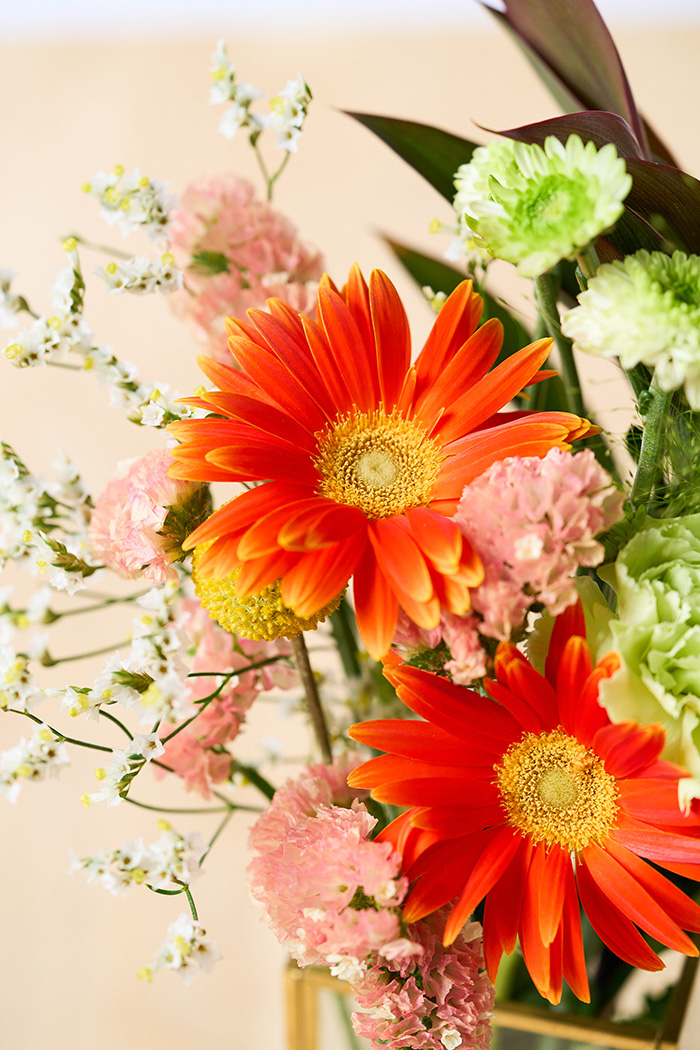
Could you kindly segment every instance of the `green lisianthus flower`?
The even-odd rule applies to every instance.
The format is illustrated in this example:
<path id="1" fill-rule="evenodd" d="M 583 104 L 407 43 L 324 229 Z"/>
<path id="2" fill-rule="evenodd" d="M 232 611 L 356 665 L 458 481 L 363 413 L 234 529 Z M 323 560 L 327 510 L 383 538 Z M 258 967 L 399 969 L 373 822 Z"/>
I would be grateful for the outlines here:
<path id="1" fill-rule="evenodd" d="M 700 411 L 700 257 L 677 251 L 670 257 L 661 252 L 641 250 L 622 260 L 601 266 L 579 298 L 579 305 L 562 318 L 562 329 L 580 350 L 618 358 L 626 370 L 641 362 L 654 370 L 660 388 L 667 392 L 683 385 L 691 408 Z"/>
<path id="2" fill-rule="evenodd" d="M 632 719 L 645 723 L 658 722 L 667 730 L 667 741 L 664 757 L 687 768 L 691 776 L 679 782 L 679 802 L 685 806 L 693 798 L 700 797 L 700 514 L 672 519 L 647 519 L 643 528 L 620 552 L 615 567 L 618 591 L 618 618 L 609 623 L 613 646 L 621 656 L 622 668 L 611 678 L 600 683 L 601 700 L 614 722 Z"/>
<path id="3" fill-rule="evenodd" d="M 462 166 L 457 173 L 455 206 L 464 224 L 473 234 L 473 241 L 495 257 L 513 263 L 524 277 L 537 277 L 563 259 L 572 259 L 599 235 L 612 227 L 623 212 L 623 202 L 632 186 L 632 180 L 614 146 L 610 143 L 598 150 L 592 142 L 583 143 L 578 135 L 570 135 L 565 145 L 554 136 L 547 137 L 544 146 L 511 141 L 501 141 L 475 150 L 470 164 Z"/>

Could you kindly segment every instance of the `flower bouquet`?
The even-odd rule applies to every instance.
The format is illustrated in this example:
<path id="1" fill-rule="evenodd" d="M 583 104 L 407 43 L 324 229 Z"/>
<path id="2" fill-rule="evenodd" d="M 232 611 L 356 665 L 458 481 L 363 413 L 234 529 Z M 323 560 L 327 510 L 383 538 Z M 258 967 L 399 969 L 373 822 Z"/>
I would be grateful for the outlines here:
<path id="1" fill-rule="evenodd" d="M 156 253 L 141 257 L 70 234 L 48 313 L 39 313 L 2 270 L 0 306 L 13 334 L 4 355 L 14 367 L 92 370 L 130 422 L 156 431 L 150 452 L 119 464 L 92 496 L 77 465 L 64 458 L 42 479 L 3 431 L 0 464 L 0 557 L 18 580 L 26 569 L 41 587 L 0 591 L 0 707 L 27 722 L 25 734 L 0 755 L 0 793 L 14 803 L 27 783 L 56 776 L 77 747 L 100 752 L 95 785 L 81 796 L 86 808 L 129 806 L 160 810 L 159 838 L 107 844 L 72 859 L 72 868 L 116 895 L 137 885 L 185 904 L 140 975 L 147 983 L 173 969 L 187 982 L 218 962 L 212 916 L 199 916 L 195 879 L 212 864 L 230 821 L 250 821 L 248 888 L 270 928 L 300 968 L 317 967 L 349 983 L 356 1000 L 348 1037 L 399 1050 L 487 1048 L 495 995 L 577 1011 L 592 1032 L 633 970 L 662 971 L 668 952 L 698 956 L 700 851 L 700 504 L 700 183 L 682 170 L 638 112 L 614 45 L 591 0 L 508 0 L 496 17 L 516 35 L 566 115 L 507 130 L 483 146 L 426 124 L 357 112 L 348 114 L 381 138 L 455 207 L 445 259 L 390 241 L 395 258 L 419 284 L 436 318 L 424 346 L 414 356 L 405 308 L 390 276 L 353 265 L 333 276 L 271 199 L 305 126 L 313 95 L 301 74 L 265 107 L 259 90 L 240 80 L 222 42 L 212 57 L 212 101 L 224 106 L 220 132 L 247 141 L 259 164 L 264 193 L 236 175 L 202 177 L 175 199 L 160 180 L 117 166 L 84 183 L 108 224 L 150 236 Z M 161 293 L 201 346 L 202 384 L 184 398 L 166 382 L 150 382 L 94 334 L 88 320 L 85 257 L 101 252 L 95 274 L 113 296 Z M 585 403 L 576 365 L 579 352 L 615 359 L 626 376 L 636 415 L 621 449 L 596 422 L 597 405 Z M 291 776 L 282 775 L 276 742 L 254 759 L 241 758 L 250 708 L 274 697 L 304 710 L 310 734 Z M 90 619 L 110 608 L 128 640 L 56 657 L 50 629 L 70 617 Z M 525 320 L 495 291 L 494 259 L 532 281 L 533 311 Z M 159 790 L 175 781 L 205 804 L 152 805 L 138 796 L 153 773 Z M 107 655 L 99 674 L 42 678 L 43 670 Z M 654 1034 L 657 1005 L 638 1009 L 641 1031 Z M 219 814 L 208 840 L 197 827 L 198 813 Z"/>

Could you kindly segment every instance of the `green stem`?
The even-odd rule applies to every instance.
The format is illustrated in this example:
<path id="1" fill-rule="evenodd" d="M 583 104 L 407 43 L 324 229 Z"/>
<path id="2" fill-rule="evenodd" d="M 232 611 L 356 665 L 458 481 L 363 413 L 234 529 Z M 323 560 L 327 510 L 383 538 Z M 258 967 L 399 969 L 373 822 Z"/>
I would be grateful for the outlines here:
<path id="1" fill-rule="evenodd" d="M 557 284 L 550 271 L 535 278 L 536 300 L 550 336 L 554 341 L 558 351 L 562 376 L 570 411 L 579 416 L 585 417 L 586 413 L 581 391 L 581 386 L 570 340 L 562 334 L 556 299 L 557 295 Z"/>
<path id="2" fill-rule="evenodd" d="M 234 811 L 232 809 L 228 812 L 220 823 L 213 835 L 209 841 L 207 850 L 200 860 L 200 868 L 208 854 L 232 817 Z"/>
<path id="3" fill-rule="evenodd" d="M 337 647 L 346 676 L 350 678 L 356 678 L 361 677 L 361 668 L 358 656 L 358 648 L 354 617 L 346 599 L 343 598 L 338 609 L 331 614 L 330 621 L 331 631 Z"/>
<path id="4" fill-rule="evenodd" d="M 198 920 L 198 916 L 196 908 L 189 886 L 185 886 L 184 891 L 188 901 L 193 919 L 196 923 Z"/>
<path id="5" fill-rule="evenodd" d="M 130 644 L 130 639 L 126 639 L 120 643 L 114 644 L 91 651 L 74 655 L 55 658 L 50 656 L 48 652 L 44 653 L 39 661 L 42 666 L 52 667 L 62 663 L 85 659 L 107 653 L 111 653 L 123 646 Z"/>
<path id="6" fill-rule="evenodd" d="M 123 250 L 90 241 L 76 234 L 72 234 L 68 236 L 72 236 L 77 242 L 87 249 L 114 256 L 126 260 L 130 260 L 133 256 Z"/>
<path id="7" fill-rule="evenodd" d="M 83 367 L 78 365 L 74 365 L 67 363 L 59 362 L 46 358 L 45 361 L 46 364 L 52 367 L 75 371 L 84 371 Z"/>
<path id="8" fill-rule="evenodd" d="M 224 812 L 229 812 L 229 806 L 213 807 L 191 808 L 165 807 L 147 804 L 135 800 L 127 795 L 124 800 L 135 806 L 151 811 L 163 813 L 192 814 L 202 814 Z"/>
<path id="9" fill-rule="evenodd" d="M 600 264 L 594 242 L 592 242 L 578 254 L 577 261 L 586 283 L 595 275 Z"/>
<path id="10" fill-rule="evenodd" d="M 631 495 L 631 502 L 635 509 L 648 503 L 660 474 L 669 404 L 672 396 L 672 392 L 664 392 L 659 389 L 655 377 L 649 389 L 650 401 L 645 415 L 640 454 Z"/>
<path id="11" fill-rule="evenodd" d="M 101 602 L 79 608 L 75 608 L 64 611 L 58 612 L 51 611 L 52 622 L 66 617 L 100 610 L 113 604 L 122 603 L 127 603 L 135 600 L 147 592 L 143 591 L 135 595 L 118 598 L 111 598 Z"/>
<path id="12" fill-rule="evenodd" d="M 99 715 L 107 719 L 116 725 L 125 733 L 129 740 L 133 740 L 133 735 L 125 725 L 116 717 L 100 707 L 99 710 Z"/>
<path id="13" fill-rule="evenodd" d="M 276 172 L 268 179 L 267 196 L 267 200 L 271 202 L 273 195 L 273 190 L 274 184 L 284 170 L 290 158 L 291 154 L 288 150 L 283 160 Z"/>
<path id="14" fill-rule="evenodd" d="M 322 706 L 310 662 L 303 634 L 290 638 L 295 658 L 304 689 L 308 711 L 311 719 L 314 731 L 325 764 L 332 764 L 333 759 L 329 735 Z"/>
<path id="15" fill-rule="evenodd" d="M 212 789 L 211 794 L 228 808 L 235 809 L 244 807 L 239 807 L 218 790 Z M 149 764 L 164 770 L 165 771 L 177 775 L 174 769 L 166 764 L 154 758 Z"/>
<path id="16" fill-rule="evenodd" d="M 215 691 L 195 703 L 200 707 L 196 713 L 177 727 L 167 736 L 160 741 L 164 744 L 190 725 L 221 692 L 232 677 L 241 675 L 249 671 L 254 670 L 278 661 L 283 658 L 279 656 L 269 658 L 235 670 L 224 675 L 222 681 Z M 196 672 L 187 676 L 189 677 L 211 676 L 220 674 L 220 672 Z"/>
<path id="17" fill-rule="evenodd" d="M 80 740 L 66 736 L 62 733 L 41 719 L 27 711 L 16 712 L 27 717 L 39 725 L 44 725 L 56 736 L 59 741 L 99 751 L 113 753 L 113 748 Z"/>

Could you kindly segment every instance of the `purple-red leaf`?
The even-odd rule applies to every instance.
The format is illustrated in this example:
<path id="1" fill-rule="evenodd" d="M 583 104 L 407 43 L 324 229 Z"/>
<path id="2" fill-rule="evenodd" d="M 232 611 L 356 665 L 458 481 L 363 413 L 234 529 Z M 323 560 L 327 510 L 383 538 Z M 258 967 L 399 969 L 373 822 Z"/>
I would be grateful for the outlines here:
<path id="1" fill-rule="evenodd" d="M 504 0 L 505 13 L 498 12 L 480 0 L 501 22 L 505 22 L 533 55 L 535 68 L 545 67 L 549 74 L 545 82 L 562 106 L 568 108 L 567 96 L 580 104 L 572 107 L 615 112 L 625 119 L 638 143 L 641 156 L 650 157 L 645 124 L 636 108 L 630 87 L 615 44 L 593 0 Z M 672 164 L 673 157 L 652 131 L 650 135 L 655 155 Z"/>
<path id="2" fill-rule="evenodd" d="M 700 254 L 700 182 L 692 176 L 674 167 L 654 163 L 634 158 L 625 158 L 627 168 L 633 179 L 633 187 L 626 201 L 626 206 L 657 232 L 667 243 L 668 248 Z"/>
<path id="3" fill-rule="evenodd" d="M 621 156 L 643 158 L 642 152 L 634 133 L 625 119 L 616 113 L 596 110 L 587 110 L 582 112 L 572 113 L 516 128 L 498 132 L 504 136 L 527 143 L 535 143 L 543 146 L 547 136 L 554 135 L 563 142 L 572 134 L 577 134 L 583 142 L 592 141 L 598 150 L 611 141 Z"/>

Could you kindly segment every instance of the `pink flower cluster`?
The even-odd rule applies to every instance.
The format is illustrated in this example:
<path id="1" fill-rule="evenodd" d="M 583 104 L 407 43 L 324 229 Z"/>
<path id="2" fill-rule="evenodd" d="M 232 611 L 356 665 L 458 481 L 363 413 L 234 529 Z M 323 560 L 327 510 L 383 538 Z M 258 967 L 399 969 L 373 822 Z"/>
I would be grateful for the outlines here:
<path id="1" fill-rule="evenodd" d="M 444 666 L 458 684 L 466 685 L 487 673 L 487 658 L 480 635 L 507 641 L 524 623 L 528 610 L 539 602 L 554 616 L 576 600 L 574 580 L 578 566 L 595 566 L 603 560 L 604 548 L 594 537 L 622 519 L 624 494 L 617 489 L 608 473 L 599 465 L 590 449 L 574 455 L 554 448 L 544 457 L 513 457 L 497 462 L 465 488 L 454 519 L 484 562 L 485 580 L 471 592 L 472 611 L 462 618 L 445 612 L 434 631 L 420 630 L 403 617 L 394 641 L 403 648 L 434 648 L 444 641 L 453 656 Z"/>
<path id="2" fill-rule="evenodd" d="M 355 795 L 367 793 L 354 791 L 345 784 L 348 773 L 362 761 L 362 756 L 349 754 L 337 760 L 334 766 L 310 766 L 301 777 L 280 789 L 251 832 L 250 845 L 257 854 L 248 867 L 249 883 L 253 898 L 264 905 L 268 922 L 277 937 L 301 965 L 350 963 L 357 968 L 365 957 L 397 939 L 399 931 L 398 908 L 406 892 L 407 881 L 399 876 L 399 858 L 390 844 L 372 841 L 369 836 L 377 821 Z"/>
<path id="3" fill-rule="evenodd" d="M 175 552 L 168 549 L 167 538 L 158 534 L 163 527 L 170 507 L 181 505 L 195 493 L 200 485 L 170 478 L 167 473 L 172 460 L 169 450 L 155 450 L 135 460 L 123 461 L 119 466 L 117 475 L 111 479 L 97 500 L 91 516 L 89 536 L 94 556 L 114 571 L 127 578 L 143 578 L 156 585 L 178 576 L 171 564 Z"/>
<path id="4" fill-rule="evenodd" d="M 554 617 L 576 600 L 574 581 L 577 566 L 595 566 L 603 560 L 604 548 L 594 537 L 622 519 L 624 496 L 589 448 L 575 455 L 554 448 L 544 457 L 513 457 L 497 462 L 465 488 L 454 519 L 484 561 L 485 580 L 472 594 L 472 606 L 483 618 L 479 628 L 482 634 L 505 641 L 524 621 L 528 609 L 535 601 L 543 604 Z"/>
<path id="5" fill-rule="evenodd" d="M 357 1034 L 371 1041 L 373 1050 L 482 1050 L 487 1050 L 491 1037 L 490 1017 L 496 991 L 484 970 L 481 950 L 481 927 L 476 923 L 469 924 L 449 948 L 441 944 L 448 909 L 444 909 L 409 927 L 409 937 L 421 949 L 419 953 L 400 957 L 393 964 L 379 959 L 354 986 L 355 995 L 360 1011 L 353 1015 L 353 1024 Z"/>
<path id="6" fill-rule="evenodd" d="M 323 272 L 323 259 L 319 252 L 303 244 L 291 222 L 267 203 L 256 199 L 252 185 L 231 173 L 203 178 L 190 185 L 181 196 L 181 209 L 173 213 L 171 248 L 178 266 L 185 271 L 185 288 L 170 295 L 168 301 L 175 312 L 190 323 L 212 357 L 230 364 L 224 321 L 227 316 L 243 318 L 247 309 L 254 307 L 264 308 L 267 297 L 277 297 L 289 303 L 295 311 L 314 314 L 317 283 Z"/>
<path id="7" fill-rule="evenodd" d="M 231 679 L 219 696 L 210 702 L 193 723 L 166 743 L 162 761 L 182 777 L 188 790 L 196 791 L 206 798 L 211 798 L 211 784 L 221 783 L 230 777 L 234 759 L 230 751 L 220 749 L 235 739 L 245 719 L 246 713 L 259 693 L 273 687 L 288 688 L 297 683 L 297 672 L 289 665 L 280 663 L 244 672 Z M 217 625 L 196 600 L 182 600 L 179 605 L 178 626 L 188 638 L 192 655 L 188 666 L 191 672 L 217 672 L 221 674 L 244 668 L 270 657 L 291 654 L 291 645 L 285 638 L 271 642 L 237 639 Z M 205 697 L 216 689 L 217 677 L 207 675 L 187 679 L 188 699 L 192 702 Z"/>

